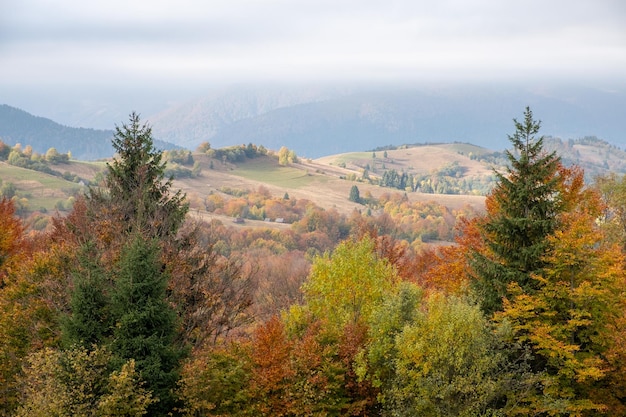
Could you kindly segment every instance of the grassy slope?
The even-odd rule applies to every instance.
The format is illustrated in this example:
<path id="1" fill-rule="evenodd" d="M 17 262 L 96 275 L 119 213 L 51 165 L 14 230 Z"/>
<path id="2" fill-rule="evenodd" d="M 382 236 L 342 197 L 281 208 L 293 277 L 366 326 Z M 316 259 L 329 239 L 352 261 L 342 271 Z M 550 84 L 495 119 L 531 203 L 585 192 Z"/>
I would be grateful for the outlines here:
<path id="1" fill-rule="evenodd" d="M 428 145 L 384 151 L 349 153 L 330 156 L 318 159 L 317 163 L 339 166 L 345 163 L 345 167 L 360 173 L 368 164 L 371 170 L 381 171 L 384 163 L 385 168 L 420 174 L 431 172 L 454 162 L 467 169 L 466 176 L 475 176 L 490 175 L 492 171 L 491 167 L 469 158 L 470 152 L 476 154 L 485 153 L 485 149 L 473 145 L 463 144 L 444 144 L 440 145 Z"/>
<path id="2" fill-rule="evenodd" d="M 219 193 L 222 187 L 253 190 L 261 186 L 268 188 L 272 195 L 281 197 L 287 192 L 291 198 L 308 199 L 327 209 L 335 209 L 345 214 L 365 208 L 348 200 L 350 189 L 356 183 L 362 196 L 371 193 L 375 198 L 384 193 L 395 193 L 400 191 L 342 179 L 352 173 L 360 178 L 364 165 L 371 160 L 372 153 L 343 154 L 312 161 L 306 160 L 286 167 L 278 165 L 276 158 L 266 156 L 235 165 L 214 161 L 211 169 L 211 160 L 204 155 L 197 154 L 193 157 L 200 164 L 202 173 L 199 177 L 176 180 L 173 185 L 200 202 L 211 193 Z M 468 168 L 466 175 L 491 175 L 490 168 L 461 155 L 456 145 L 432 145 L 407 149 L 391 150 L 387 152 L 387 158 L 383 158 L 383 152 L 377 152 L 377 163 L 386 165 L 386 169 L 409 170 L 416 172 L 427 172 L 455 161 Z M 58 200 L 67 199 L 75 190 L 80 189 L 79 185 L 56 177 L 7 165 L 0 164 L 0 174 L 4 181 L 13 182 L 21 192 L 32 195 L 31 208 L 45 207 L 50 210 Z M 484 203 L 484 197 L 474 196 L 442 195 L 409 193 L 408 198 L 413 201 L 436 201 L 449 207 L 456 208 L 468 204 L 480 209 Z M 90 180 L 105 167 L 103 162 L 83 162 L 73 161 L 69 164 L 57 165 L 51 167 L 60 172 L 68 172 Z M 346 164 L 345 168 L 338 165 L 342 162 Z"/>
<path id="3" fill-rule="evenodd" d="M 214 164 L 215 169 L 205 169 L 209 165 L 200 157 L 196 157 L 203 168 L 201 178 L 179 180 L 175 184 L 189 194 L 195 192 L 200 196 L 207 195 L 209 191 L 217 192 L 222 186 L 243 189 L 255 189 L 261 186 L 267 187 L 274 196 L 282 196 L 286 191 L 292 198 L 306 198 L 327 209 L 334 208 L 341 212 L 348 214 L 353 210 L 363 209 L 363 206 L 349 201 L 350 188 L 356 184 L 362 196 L 368 192 L 377 197 L 384 193 L 395 193 L 401 191 L 342 179 L 350 174 L 361 175 L 362 169 L 356 166 L 352 169 L 348 166 L 344 168 L 329 163 L 326 158 L 313 161 L 305 161 L 285 167 L 278 165 L 276 159 L 269 157 L 255 159 L 244 164 L 230 165 Z M 485 197 L 475 196 L 443 195 L 413 193 L 409 193 L 408 198 L 413 201 L 436 201 L 453 208 L 457 208 L 469 204 L 479 209 L 483 207 Z M 450 155 L 458 155 L 451 151 L 446 151 L 444 156 L 437 160 L 431 157 L 423 158 L 428 161 L 428 170 L 435 169 L 450 163 Z M 484 167 L 469 170 L 467 175 L 476 175 L 483 172 L 487 175 L 491 175 L 491 169 Z M 397 161 L 393 163 L 400 169 L 405 162 Z M 459 155 L 463 159 L 467 160 L 471 165 L 475 162 Z M 394 157 L 391 150 L 387 157 Z M 350 156 L 343 153 L 339 158 Z M 420 158 L 417 151 L 415 158 Z"/>
<path id="4" fill-rule="evenodd" d="M 33 210 L 37 210 L 44 209 L 49 211 L 54 209 L 56 202 L 67 200 L 72 195 L 81 189 L 81 185 L 65 180 L 62 178 L 39 172 L 13 166 L 0 162 L 0 177 L 2 180 L 2 184 L 12 183 L 16 187 L 18 197 L 24 197 L 28 199 L 28 206 Z"/>

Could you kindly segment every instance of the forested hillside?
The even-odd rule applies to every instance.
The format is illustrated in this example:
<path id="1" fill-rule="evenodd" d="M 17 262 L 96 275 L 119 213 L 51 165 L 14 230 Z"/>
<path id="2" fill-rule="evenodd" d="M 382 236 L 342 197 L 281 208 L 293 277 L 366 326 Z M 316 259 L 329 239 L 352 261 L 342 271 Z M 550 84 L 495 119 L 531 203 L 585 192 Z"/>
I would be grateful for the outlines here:
<path id="1" fill-rule="evenodd" d="M 323 208 L 305 198 L 301 188 L 277 196 L 279 184 L 329 180 L 294 167 L 295 157 L 286 157 L 284 170 L 268 184 L 251 190 L 224 184 L 203 200 L 184 194 L 167 175 L 168 161 L 193 172 L 187 152 L 164 153 L 155 148 L 151 130 L 134 114 L 116 130 L 112 144 L 118 156 L 106 165 L 98 185 L 76 196 L 72 207 L 38 232 L 16 217 L 14 201 L 2 199 L 0 210 L 0 416 L 112 416 L 116 415 L 185 416 L 427 416 L 626 415 L 626 216 L 626 178 L 612 173 L 590 182 L 579 167 L 565 165 L 559 153 L 551 152 L 529 107 L 511 129 L 510 148 L 480 211 L 466 204 L 453 208 L 431 201 L 419 201 L 391 188 L 376 197 L 351 190 L 380 186 L 343 178 L 345 198 L 354 209 L 347 215 L 336 207 Z M 203 220 L 197 204 L 217 215 L 242 216 L 259 222 L 259 228 Z M 211 174 L 216 177 L 234 169 L 227 156 L 213 160 L 208 146 L 201 156 L 221 167 Z M 231 150 L 260 161 L 269 158 L 264 149 L 252 145 Z M 238 173 L 254 177 L 269 165 L 258 164 Z M 210 188 L 205 177 L 192 178 Z"/>
<path id="2" fill-rule="evenodd" d="M 5 105 L 0 105 L 0 137 L 4 143 L 12 145 L 19 143 L 32 146 L 37 152 L 44 153 L 50 148 L 55 148 L 61 152 L 71 151 L 73 156 L 78 159 L 89 160 L 112 156 L 113 150 L 111 145 L 112 131 L 69 127 L 58 124 L 46 118 L 34 116 L 22 110 Z"/>
<path id="3" fill-rule="evenodd" d="M 111 142 L 113 131 L 70 127 L 61 125 L 49 119 L 32 115 L 22 110 L 3 104 L 0 107 L 0 140 L 12 146 L 19 143 L 25 146 L 30 145 L 37 153 L 45 154 L 51 147 L 62 153 L 70 152 L 74 158 L 82 160 L 93 160 L 112 157 L 114 152 Z M 171 149 L 175 146 L 159 141 L 155 141 L 160 149 Z"/>

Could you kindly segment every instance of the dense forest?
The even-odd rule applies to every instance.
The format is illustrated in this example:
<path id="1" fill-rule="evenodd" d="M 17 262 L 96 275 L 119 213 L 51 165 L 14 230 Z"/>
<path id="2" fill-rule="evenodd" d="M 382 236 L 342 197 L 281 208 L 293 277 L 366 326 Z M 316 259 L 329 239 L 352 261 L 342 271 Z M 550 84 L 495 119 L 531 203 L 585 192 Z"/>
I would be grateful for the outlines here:
<path id="1" fill-rule="evenodd" d="M 236 229 L 217 222 L 204 223 L 189 215 L 189 200 L 167 179 L 165 154 L 155 149 L 151 129 L 132 113 L 129 122 L 116 128 L 112 144 L 117 154 L 100 180 L 76 198 L 69 213 L 55 216 L 45 230 L 30 230 L 16 214 L 14 202 L 4 197 L 0 203 L 0 416 L 30 416 L 557 416 L 626 415 L 626 178 L 610 174 L 589 182 L 581 168 L 565 166 L 560 155 L 548 150 L 532 112 L 527 108 L 509 137 L 512 149 L 504 153 L 508 169 L 497 173 L 483 213 L 408 202 L 401 194 L 387 194 L 376 200 L 376 214 L 356 211 L 347 217 L 309 201 L 271 196 L 266 189 L 251 190 L 226 201 L 216 196 L 204 202 L 213 211 L 231 215 L 244 210 L 251 218 L 281 217 L 293 224 L 287 229 Z M 453 245 L 424 245 L 428 240 L 456 240 Z"/>

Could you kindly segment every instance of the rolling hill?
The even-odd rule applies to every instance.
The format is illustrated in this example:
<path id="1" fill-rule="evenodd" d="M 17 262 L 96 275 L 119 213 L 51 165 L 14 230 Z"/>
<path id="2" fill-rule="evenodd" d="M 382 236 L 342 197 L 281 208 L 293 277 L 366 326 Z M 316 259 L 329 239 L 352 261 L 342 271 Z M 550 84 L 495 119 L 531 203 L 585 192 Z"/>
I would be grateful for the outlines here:
<path id="1" fill-rule="evenodd" d="M 287 192 L 293 199 L 307 199 L 326 209 L 335 209 L 348 216 L 354 209 L 363 210 L 364 206 L 348 200 L 350 189 L 356 183 L 364 196 L 368 194 L 377 197 L 385 193 L 398 193 L 403 191 L 362 182 L 355 179 L 362 174 L 356 163 L 343 167 L 337 164 L 337 160 L 355 158 L 359 155 L 336 155 L 337 159 L 303 160 L 289 166 L 280 166 L 274 156 L 265 156 L 234 164 L 211 158 L 204 154 L 194 153 L 194 159 L 202 171 L 198 177 L 176 179 L 173 186 L 184 191 L 192 204 L 193 211 L 208 216 L 204 209 L 204 202 L 207 196 L 216 193 L 226 196 L 225 190 L 255 190 L 262 186 L 276 196 L 282 196 Z M 11 183 L 15 185 L 18 197 L 25 199 L 25 207 L 29 210 L 41 210 L 51 212 L 67 203 L 73 195 L 81 190 L 80 181 L 88 182 L 105 169 L 103 162 L 89 162 L 72 161 L 68 163 L 52 165 L 52 169 L 64 175 L 56 176 L 12 166 L 0 161 L 3 184 Z M 426 171 L 435 170 L 442 164 L 447 164 L 453 160 L 461 160 L 473 167 L 465 173 L 469 176 L 491 175 L 488 168 L 457 153 L 454 147 L 436 147 L 412 148 L 417 150 L 410 158 L 406 158 L 406 149 L 389 152 L 389 164 L 397 169 L 405 169 L 426 152 L 431 152 L 419 169 Z M 469 205 L 480 211 L 485 197 L 477 195 L 452 195 L 417 193 L 407 193 L 408 198 L 412 201 L 434 201 L 454 209 Z M 431 157 L 439 152 L 440 158 Z"/>
<path id="2" fill-rule="evenodd" d="M 288 166 L 279 165 L 276 157 L 269 155 L 233 163 L 195 152 L 192 157 L 200 170 L 199 176 L 175 179 L 173 187 L 185 191 L 191 204 L 193 213 L 204 218 L 217 218 L 225 222 L 230 219 L 205 212 L 205 201 L 211 195 L 217 194 L 227 199 L 233 193 L 258 190 L 261 186 L 277 198 L 287 194 L 294 199 L 307 199 L 326 209 L 334 209 L 348 216 L 353 210 L 364 210 L 364 206 L 349 200 L 350 190 L 356 184 L 362 196 L 380 197 L 385 194 L 403 193 L 409 201 L 435 202 L 454 210 L 469 206 L 480 212 L 484 207 L 484 194 L 492 183 L 494 169 L 502 169 L 506 161 L 503 153 L 464 143 L 426 144 L 379 148 L 371 151 L 336 154 L 317 159 L 303 159 Z M 17 196 L 24 201 L 24 210 L 43 210 L 49 212 L 66 207 L 70 204 L 72 196 L 84 189 L 79 183 L 89 181 L 105 169 L 104 162 L 82 162 L 73 160 L 68 163 L 50 165 L 57 175 L 51 175 L 0 163 L 1 186 L 13 184 Z M 588 174 L 588 180 L 592 181 L 594 176 L 611 172 L 626 173 L 626 152 L 596 138 L 587 138 L 574 141 L 564 141 L 554 138 L 546 138 L 546 149 L 555 149 L 566 164 L 579 163 Z M 417 192 L 376 185 L 390 170 L 406 173 L 426 181 L 446 181 L 461 187 L 447 194 L 434 192 Z M 373 183 L 364 178 L 366 168 Z M 248 221 L 243 227 L 260 224 Z M 271 227 L 287 227 L 274 223 Z"/>

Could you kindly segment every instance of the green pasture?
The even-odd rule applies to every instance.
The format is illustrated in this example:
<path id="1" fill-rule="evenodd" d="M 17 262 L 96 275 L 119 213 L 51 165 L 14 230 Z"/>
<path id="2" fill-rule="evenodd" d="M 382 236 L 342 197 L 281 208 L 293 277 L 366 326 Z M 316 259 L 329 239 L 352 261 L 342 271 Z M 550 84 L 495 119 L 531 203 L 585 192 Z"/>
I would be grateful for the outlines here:
<path id="1" fill-rule="evenodd" d="M 37 171 L 26 169 L 5 164 L 0 164 L 0 178 L 4 184 L 4 182 L 11 182 L 15 183 L 21 181 L 34 181 L 40 184 L 42 188 L 51 189 L 79 189 L 80 185 L 61 178 Z M 19 189 L 19 185 L 15 184 Z"/>
<path id="2" fill-rule="evenodd" d="M 470 144 L 464 143 L 452 143 L 450 144 L 437 145 L 439 146 L 453 150 L 457 152 L 461 152 L 467 156 L 470 152 L 476 155 L 480 155 L 492 153 L 492 151 L 488 149 L 478 146 Z"/>
<path id="3" fill-rule="evenodd" d="M 53 210 L 58 201 L 66 201 L 73 194 L 82 188 L 80 185 L 48 174 L 9 165 L 4 163 L 0 163 L 0 178 L 3 184 L 9 183 L 13 183 L 16 188 L 18 197 L 28 199 L 27 205 L 29 210 L 38 210 L 42 208 L 49 210 Z M 50 190 L 57 191 L 55 196 L 50 195 Z M 27 180 L 28 184 L 24 184 Z"/>
<path id="4" fill-rule="evenodd" d="M 354 162 L 371 160 L 372 158 L 373 152 L 351 152 L 353 153 L 348 153 L 337 155 L 333 160 L 332 165 L 339 165 L 345 162 L 345 164 Z M 382 157 L 383 153 L 384 152 L 380 152 L 375 155 L 378 157 Z"/>
<path id="5" fill-rule="evenodd" d="M 259 159 L 255 159 L 239 165 L 230 173 L 248 179 L 262 182 L 281 187 L 295 189 L 309 185 L 314 182 L 327 181 L 324 177 L 312 175 L 314 174 L 294 167 L 277 165 L 274 161 Z"/>

